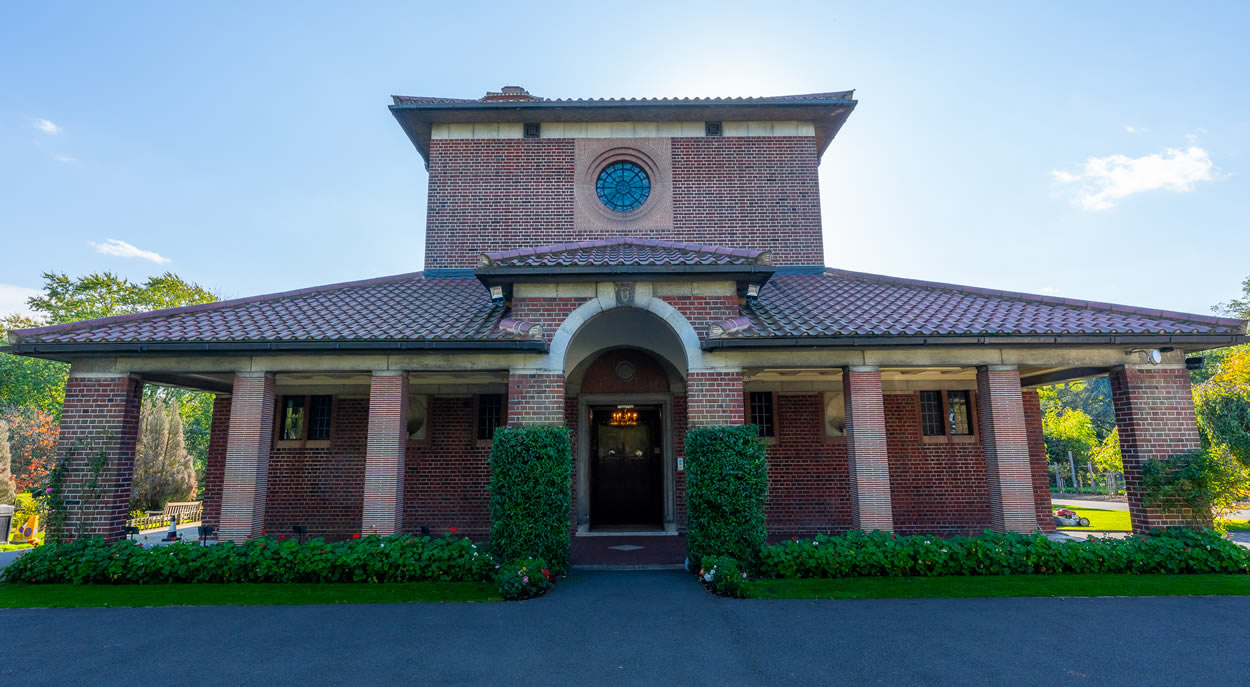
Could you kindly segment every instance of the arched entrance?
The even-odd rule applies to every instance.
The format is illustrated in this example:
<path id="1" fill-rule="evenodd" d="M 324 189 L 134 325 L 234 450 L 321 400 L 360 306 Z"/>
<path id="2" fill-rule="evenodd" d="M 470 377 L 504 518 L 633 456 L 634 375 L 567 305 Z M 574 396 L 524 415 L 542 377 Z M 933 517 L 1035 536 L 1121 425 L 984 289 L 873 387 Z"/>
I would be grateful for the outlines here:
<path id="1" fill-rule="evenodd" d="M 577 399 L 576 515 L 579 534 L 634 532 L 676 533 L 673 444 L 673 394 L 684 392 L 685 358 L 680 340 L 666 322 L 648 311 L 617 307 L 589 320 L 571 340 L 566 359 L 567 388 Z"/>

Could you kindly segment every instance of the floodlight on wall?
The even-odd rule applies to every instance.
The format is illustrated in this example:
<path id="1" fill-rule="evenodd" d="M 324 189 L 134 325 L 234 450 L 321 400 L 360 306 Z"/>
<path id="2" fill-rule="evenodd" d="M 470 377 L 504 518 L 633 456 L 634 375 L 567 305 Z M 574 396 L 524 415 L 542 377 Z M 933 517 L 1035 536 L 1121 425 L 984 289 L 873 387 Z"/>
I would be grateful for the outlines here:
<path id="1" fill-rule="evenodd" d="M 502 285 L 494 285 L 490 287 L 490 296 L 493 302 L 504 302 L 504 293 Z"/>
<path id="2" fill-rule="evenodd" d="M 747 285 L 745 296 L 748 301 L 753 301 L 758 298 L 760 291 L 760 285 L 755 283 Z"/>
<path id="3" fill-rule="evenodd" d="M 1204 357 L 1187 357 L 1185 360 L 1185 365 L 1188 370 L 1198 370 L 1203 368 L 1205 361 Z"/>
<path id="4" fill-rule="evenodd" d="M 1160 349 L 1153 349 L 1135 348 L 1125 352 L 1130 355 L 1135 353 L 1139 353 L 1143 354 L 1147 361 L 1153 365 L 1159 365 L 1162 361 L 1162 352 L 1171 352 L 1172 348 Z"/>

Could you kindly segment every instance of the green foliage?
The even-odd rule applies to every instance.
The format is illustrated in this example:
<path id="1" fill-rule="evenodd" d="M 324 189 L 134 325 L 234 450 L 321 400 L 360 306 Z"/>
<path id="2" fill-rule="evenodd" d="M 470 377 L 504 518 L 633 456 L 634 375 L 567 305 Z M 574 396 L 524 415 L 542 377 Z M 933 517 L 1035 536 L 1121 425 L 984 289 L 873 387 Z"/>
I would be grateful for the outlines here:
<path id="1" fill-rule="evenodd" d="M 205 547 L 191 542 L 146 549 L 130 539 L 108 544 L 101 539 L 75 540 L 41 546 L 10 564 L 3 572 L 5 582 L 37 584 L 162 584 L 166 583 L 335 582 L 375 583 L 433 581 L 458 582 L 490 582 L 496 571 L 495 561 L 470 540 L 449 535 L 437 539 L 398 535 L 386 537 L 371 536 L 331 543 L 316 539 L 302 543 L 284 537 L 251 539 L 240 545 L 225 542 Z"/>
<path id="2" fill-rule="evenodd" d="M 9 437 L 9 429 L 7 424 L 0 418 L 0 505 L 14 505 L 18 492 L 16 482 L 11 471 L 12 464 Z"/>
<path id="3" fill-rule="evenodd" d="M 778 578 L 904 577 L 913 576 L 1062 574 L 1111 573 L 1250 573 L 1250 551 L 1210 530 L 1173 529 L 1154 535 L 1132 535 L 1123 539 L 1105 538 L 1062 542 L 1052 540 L 1039 533 L 1031 535 L 987 532 L 976 538 L 958 537 L 946 539 L 924 536 L 897 536 L 881 532 L 866 534 L 857 531 L 843 536 L 819 535 L 813 539 L 797 539 L 766 547 L 761 555 L 761 577 Z"/>
<path id="4" fill-rule="evenodd" d="M 496 587 L 505 600 L 519 600 L 545 595 L 552 587 L 554 582 L 552 574 L 545 560 L 541 558 L 518 559 L 498 567 L 495 577 Z"/>
<path id="5" fill-rule="evenodd" d="M 1043 429 L 1048 458 L 1052 462 L 1067 462 L 1069 450 L 1078 465 L 1083 465 L 1100 445 L 1095 428 L 1089 416 L 1079 409 L 1065 408 L 1056 404 L 1048 408 L 1043 415 Z"/>
<path id="6" fill-rule="evenodd" d="M 1151 458 L 1144 463 L 1142 469 L 1142 489 L 1146 505 L 1168 512 L 1189 511 L 1199 515 L 1203 520 L 1210 515 L 1222 517 L 1235 508 L 1237 503 L 1246 496 L 1246 487 L 1249 482 L 1246 467 L 1225 451 L 1215 448 L 1174 456 L 1166 460 Z"/>
<path id="7" fill-rule="evenodd" d="M 46 324 L 56 324 L 121 315 L 216 301 L 216 295 L 197 284 L 183 280 L 175 274 L 168 272 L 160 276 L 149 278 L 144 284 L 138 284 L 109 272 L 91 274 L 73 279 L 64 273 L 44 272 L 44 293 L 28 300 L 29 307 L 43 316 Z"/>
<path id="8" fill-rule="evenodd" d="M 1118 429 L 1114 429 L 1091 453 L 1090 458 L 1096 470 L 1105 471 L 1123 472 L 1123 463 L 1118 433 Z"/>
<path id="9" fill-rule="evenodd" d="M 536 425 L 516 426 L 495 429 L 491 453 L 490 505 L 492 520 L 490 543 L 492 549 L 501 559 L 510 561 L 531 558 L 543 558 L 555 574 L 565 573 L 569 565 L 572 461 L 570 432 L 567 428 Z"/>
<path id="10" fill-rule="evenodd" d="M 58 419 L 64 399 L 64 390 L 69 368 L 68 364 L 60 362 L 0 353 L 0 406 L 11 406 L 35 408 L 48 413 Z M 40 324 L 31 318 L 15 315 L 0 318 L 0 345 L 5 345 L 8 330 L 36 327 Z"/>
<path id="11" fill-rule="evenodd" d="M 185 448 L 182 420 L 176 399 L 144 399 L 142 406 L 130 500 L 130 508 L 142 510 L 159 510 L 169 501 L 186 501 L 194 495 L 196 490 L 196 475 L 192 459 Z"/>
<path id="12" fill-rule="evenodd" d="M 750 565 L 754 564 L 766 539 L 764 504 L 767 493 L 766 446 L 758 439 L 758 429 L 753 425 L 698 427 L 690 430 L 685 436 L 689 561 L 701 561 L 707 556 L 728 556 Z"/>
<path id="13" fill-rule="evenodd" d="M 1247 277 L 1242 283 L 1242 291 L 1241 298 L 1234 298 L 1215 306 L 1211 309 L 1218 314 L 1228 317 L 1232 317 L 1250 321 L 1250 277 Z"/>
<path id="14" fill-rule="evenodd" d="M 709 590 L 718 595 L 734 598 L 746 598 L 748 594 L 748 581 L 747 574 L 740 566 L 737 560 L 729 556 L 707 556 L 702 559 L 702 566 L 700 572 L 701 578 Z"/>
<path id="15" fill-rule="evenodd" d="M 1043 413 L 1056 409 L 1072 409 L 1081 411 L 1088 417 L 1098 439 L 1102 440 L 1115 428 L 1115 419 L 1109 377 L 1101 377 L 1093 379 L 1072 381 L 1038 388 Z"/>

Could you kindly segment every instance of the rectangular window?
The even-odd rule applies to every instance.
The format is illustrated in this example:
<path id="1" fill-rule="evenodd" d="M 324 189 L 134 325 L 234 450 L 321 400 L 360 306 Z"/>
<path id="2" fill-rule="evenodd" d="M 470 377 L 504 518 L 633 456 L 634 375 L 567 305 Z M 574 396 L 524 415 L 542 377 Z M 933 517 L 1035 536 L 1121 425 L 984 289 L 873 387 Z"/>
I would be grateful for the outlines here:
<path id="1" fill-rule="evenodd" d="M 281 420 L 281 431 L 280 436 L 282 440 L 302 440 L 304 435 L 305 415 L 305 396 L 289 396 L 284 398 Z"/>
<path id="2" fill-rule="evenodd" d="M 328 441 L 330 439 L 331 421 L 332 397 L 328 395 L 310 396 L 308 440 Z"/>
<path id="3" fill-rule="evenodd" d="M 333 397 L 329 395 L 316 395 L 314 396 L 284 396 L 279 404 L 278 432 L 279 441 L 328 441 L 331 436 Z"/>
<path id="4" fill-rule="evenodd" d="M 948 409 L 949 431 L 952 436 L 968 436 L 972 435 L 970 392 L 965 390 L 953 390 L 947 392 L 947 403 Z"/>
<path id="5" fill-rule="evenodd" d="M 922 429 L 924 436 L 945 436 L 945 429 L 943 419 L 943 400 L 941 391 L 921 391 L 920 396 Z"/>
<path id="6" fill-rule="evenodd" d="M 495 428 L 503 425 L 503 412 L 504 398 L 502 394 L 482 394 L 477 397 L 476 422 L 476 439 L 480 441 L 492 441 Z"/>
<path id="7" fill-rule="evenodd" d="M 749 417 L 750 423 L 758 426 L 760 437 L 776 437 L 776 422 L 774 401 L 775 397 L 773 392 L 750 392 L 748 403 Z"/>

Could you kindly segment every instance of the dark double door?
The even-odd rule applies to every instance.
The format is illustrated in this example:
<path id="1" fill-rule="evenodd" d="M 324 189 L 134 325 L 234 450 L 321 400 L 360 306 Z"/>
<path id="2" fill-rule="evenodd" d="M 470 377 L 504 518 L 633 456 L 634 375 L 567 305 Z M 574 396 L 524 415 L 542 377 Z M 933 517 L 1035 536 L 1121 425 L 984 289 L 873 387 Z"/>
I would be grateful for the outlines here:
<path id="1" fill-rule="evenodd" d="M 590 454 L 590 523 L 592 528 L 659 527 L 663 525 L 663 478 L 662 419 L 660 406 L 598 406 L 590 408 L 591 437 Z"/>

